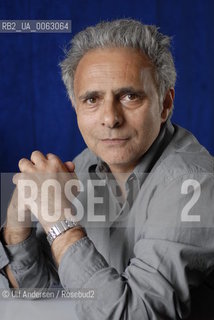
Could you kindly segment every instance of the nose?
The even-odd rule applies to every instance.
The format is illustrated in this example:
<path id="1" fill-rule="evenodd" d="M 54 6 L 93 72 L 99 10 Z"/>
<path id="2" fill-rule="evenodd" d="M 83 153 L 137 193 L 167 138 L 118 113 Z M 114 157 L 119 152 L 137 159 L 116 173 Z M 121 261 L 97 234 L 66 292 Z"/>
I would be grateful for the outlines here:
<path id="1" fill-rule="evenodd" d="M 102 113 L 102 125 L 112 129 L 115 128 L 120 127 L 122 124 L 124 120 L 123 113 L 120 105 L 117 103 L 113 101 L 106 101 L 103 106 Z"/>

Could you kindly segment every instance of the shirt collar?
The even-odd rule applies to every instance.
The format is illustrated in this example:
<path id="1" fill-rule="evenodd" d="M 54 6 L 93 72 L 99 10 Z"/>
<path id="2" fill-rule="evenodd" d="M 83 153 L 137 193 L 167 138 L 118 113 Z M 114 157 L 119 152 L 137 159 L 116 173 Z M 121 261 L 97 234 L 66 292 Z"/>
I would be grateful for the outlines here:
<path id="1" fill-rule="evenodd" d="M 169 118 L 162 126 L 160 130 L 159 134 L 156 139 L 146 153 L 142 157 L 139 163 L 135 168 L 128 178 L 127 182 L 130 180 L 137 179 L 139 187 L 141 186 L 144 180 L 146 175 L 150 172 L 152 168 L 168 144 L 170 142 L 174 132 L 174 128 Z M 97 156 L 97 163 L 89 167 L 89 172 L 94 172 L 102 179 L 106 178 L 106 173 L 111 174 L 109 166 L 99 158 Z"/>
<path id="2" fill-rule="evenodd" d="M 135 168 L 132 173 L 137 177 L 140 183 L 140 186 L 144 180 L 144 177 L 150 172 L 152 168 L 160 157 L 164 150 L 171 140 L 172 137 L 174 132 L 174 128 L 170 120 L 168 119 L 162 126 L 160 130 L 159 134 L 155 140 L 152 145 L 148 150 L 142 157 L 139 163 Z"/>

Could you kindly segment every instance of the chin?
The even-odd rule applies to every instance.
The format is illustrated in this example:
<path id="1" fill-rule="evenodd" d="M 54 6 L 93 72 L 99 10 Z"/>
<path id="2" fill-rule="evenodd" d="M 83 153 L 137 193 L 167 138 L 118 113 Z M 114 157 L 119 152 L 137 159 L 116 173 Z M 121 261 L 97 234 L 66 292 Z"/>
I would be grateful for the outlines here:
<path id="1" fill-rule="evenodd" d="M 107 166 L 119 166 L 123 167 L 130 166 L 134 163 L 136 163 L 136 159 L 139 157 L 136 155 L 136 151 L 135 154 L 132 149 L 132 153 L 130 150 L 126 150 L 126 152 L 122 152 L 125 150 L 121 150 L 119 147 L 117 150 L 103 150 L 100 152 L 95 152 L 102 160 L 103 161 L 109 165 Z"/>
<path id="2" fill-rule="evenodd" d="M 134 161 L 129 160 L 131 159 L 125 159 L 125 161 L 123 157 L 123 159 L 119 159 L 118 156 L 115 160 L 114 158 L 108 159 L 110 158 L 106 159 L 102 158 L 104 162 L 106 162 L 107 163 L 109 167 L 122 167 L 120 168 L 130 166 Z"/>

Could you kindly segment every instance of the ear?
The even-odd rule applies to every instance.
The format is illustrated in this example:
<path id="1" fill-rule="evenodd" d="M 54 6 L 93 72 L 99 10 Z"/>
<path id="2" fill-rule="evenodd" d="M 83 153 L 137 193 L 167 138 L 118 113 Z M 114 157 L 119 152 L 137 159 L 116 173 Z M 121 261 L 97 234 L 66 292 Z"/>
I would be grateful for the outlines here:
<path id="1" fill-rule="evenodd" d="M 175 92 L 174 88 L 170 88 L 166 93 L 163 103 L 163 108 L 161 114 L 162 123 L 166 121 L 168 117 L 172 110 L 174 98 L 175 96 Z"/>

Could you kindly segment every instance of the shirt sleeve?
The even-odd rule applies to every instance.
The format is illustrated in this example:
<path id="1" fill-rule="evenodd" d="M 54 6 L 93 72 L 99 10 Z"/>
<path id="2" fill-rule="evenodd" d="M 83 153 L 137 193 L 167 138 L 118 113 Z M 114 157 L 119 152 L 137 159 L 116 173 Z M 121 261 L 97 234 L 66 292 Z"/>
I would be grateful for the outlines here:
<path id="1" fill-rule="evenodd" d="M 4 248 L 1 242 L 0 243 L 0 288 L 9 288 L 9 283 L 6 276 L 4 271 L 4 267 L 9 263 L 9 260 L 6 253 Z"/>
<path id="2" fill-rule="evenodd" d="M 134 257 L 121 275 L 108 264 L 102 255 L 98 252 L 93 243 L 88 237 L 82 238 L 67 250 L 62 258 L 59 268 L 59 274 L 62 285 L 66 289 L 82 288 L 94 291 L 94 299 L 83 299 L 77 303 L 77 313 L 80 319 L 111 319 L 160 320 L 185 318 L 189 315 L 191 307 L 191 289 L 199 286 L 214 269 L 214 249 L 213 206 L 214 192 L 213 175 L 203 174 L 196 177 L 189 174 L 170 179 L 155 189 L 149 203 L 147 203 L 147 218 L 141 226 L 139 222 L 141 220 L 136 217 Z M 201 216 L 201 221 L 187 221 L 181 218 L 183 210 L 195 194 L 200 184 L 200 195 L 191 207 L 191 211 L 187 212 L 187 215 L 197 215 Z M 181 191 L 185 183 L 189 184 L 190 189 L 188 193 Z M 143 215 L 139 205 L 137 215 Z M 142 193 L 142 199 L 138 199 L 138 203 L 142 203 L 144 198 Z M 193 181 L 198 181 L 199 185 Z"/>
<path id="3" fill-rule="evenodd" d="M 49 288 L 56 285 L 59 281 L 57 273 L 53 267 L 53 263 L 46 253 L 45 254 L 42 238 L 40 239 L 37 238 L 35 228 L 33 228 L 30 236 L 25 240 L 17 244 L 13 245 L 1 245 L 0 249 L 0 253 L 2 253 L 3 259 L 1 257 L 1 263 L 5 262 L 3 266 L 9 265 L 10 268 L 18 284 L 19 288 Z"/>

